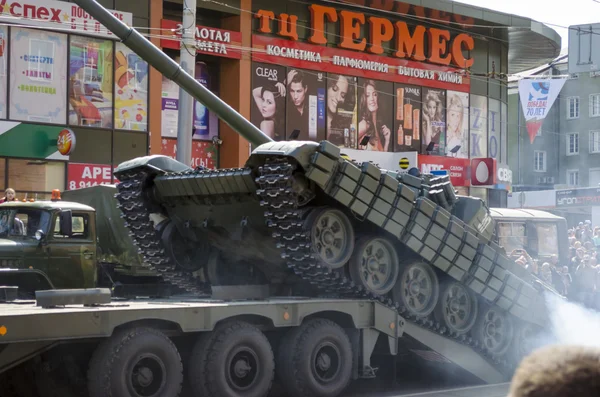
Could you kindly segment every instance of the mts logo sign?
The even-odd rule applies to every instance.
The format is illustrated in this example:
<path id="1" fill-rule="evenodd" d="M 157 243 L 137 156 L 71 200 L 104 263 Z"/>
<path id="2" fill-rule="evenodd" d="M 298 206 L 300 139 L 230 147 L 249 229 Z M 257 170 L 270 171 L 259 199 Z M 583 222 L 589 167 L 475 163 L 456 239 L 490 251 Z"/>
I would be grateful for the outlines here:
<path id="1" fill-rule="evenodd" d="M 425 174 L 431 173 L 431 171 L 437 171 L 442 170 L 444 169 L 443 165 L 439 164 L 421 164 L 421 172 Z"/>

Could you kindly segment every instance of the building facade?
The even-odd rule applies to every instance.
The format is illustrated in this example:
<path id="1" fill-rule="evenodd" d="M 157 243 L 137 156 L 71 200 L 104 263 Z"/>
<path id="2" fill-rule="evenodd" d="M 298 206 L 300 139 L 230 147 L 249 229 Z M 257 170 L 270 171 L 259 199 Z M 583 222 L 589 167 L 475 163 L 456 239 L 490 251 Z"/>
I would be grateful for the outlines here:
<path id="1" fill-rule="evenodd" d="M 556 57 L 561 38 L 552 29 L 521 29 L 533 25 L 531 20 L 470 6 L 433 1 L 430 8 L 403 3 L 371 0 L 304 3 L 264 0 L 225 0 L 198 2 L 196 36 L 196 78 L 273 139 L 330 140 L 352 158 L 382 163 L 401 171 L 416 165 L 423 171 L 446 169 L 461 193 L 482 197 L 493 206 L 504 206 L 510 186 L 508 131 L 508 75 Z M 64 94 L 63 110 L 54 105 L 53 121 L 41 120 L 52 112 L 23 116 L 19 102 L 5 109 L 6 129 L 25 118 L 34 131 L 30 135 L 40 137 L 38 125 L 47 136 L 45 152 L 14 155 L 0 151 L 4 187 L 10 186 L 22 193 L 41 194 L 55 188 L 77 188 L 87 184 L 114 182 L 111 168 L 124 160 L 149 153 L 175 156 L 179 88 L 110 37 L 89 38 L 83 22 L 71 23 L 72 31 L 65 33 L 64 48 L 53 49 L 53 59 L 63 60 L 52 69 L 64 71 L 60 79 L 53 80 Z M 192 166 L 233 167 L 243 165 L 251 150 L 250 145 L 204 106 L 195 102 L 192 149 Z M 138 1 L 111 0 L 100 3 L 118 12 L 177 62 L 180 51 L 182 3 L 173 1 L 151 0 L 143 8 Z M 497 178 L 494 164 L 493 178 L 485 181 L 472 178 L 471 160 L 492 157 L 504 178 Z M 25 166 L 48 172 L 29 185 L 20 185 Z M 23 28 L 7 26 L 7 65 L 23 55 L 11 53 L 12 30 Z M 15 101 L 11 95 L 14 75 L 7 66 L 7 104 Z M 47 5 L 51 0 L 31 0 L 35 6 Z M 31 100 L 25 100 L 34 109 L 42 109 Z M 536 47 L 535 51 L 524 49 L 522 43 Z M 19 78 L 38 79 L 37 75 Z M 103 58 L 94 55 L 102 50 Z M 53 35 L 63 34 L 51 29 Z"/>

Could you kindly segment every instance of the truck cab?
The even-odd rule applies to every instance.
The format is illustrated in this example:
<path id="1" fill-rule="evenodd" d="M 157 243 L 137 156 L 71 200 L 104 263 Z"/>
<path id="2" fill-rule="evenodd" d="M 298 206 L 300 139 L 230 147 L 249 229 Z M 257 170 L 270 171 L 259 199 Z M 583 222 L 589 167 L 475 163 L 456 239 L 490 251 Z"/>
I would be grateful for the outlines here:
<path id="1" fill-rule="evenodd" d="M 45 272 L 56 288 L 94 288 L 97 281 L 97 249 L 95 225 L 95 209 L 79 203 L 60 201 L 59 194 L 55 192 L 55 199 L 44 201 L 19 201 L 0 204 L 0 268 L 32 268 Z"/>

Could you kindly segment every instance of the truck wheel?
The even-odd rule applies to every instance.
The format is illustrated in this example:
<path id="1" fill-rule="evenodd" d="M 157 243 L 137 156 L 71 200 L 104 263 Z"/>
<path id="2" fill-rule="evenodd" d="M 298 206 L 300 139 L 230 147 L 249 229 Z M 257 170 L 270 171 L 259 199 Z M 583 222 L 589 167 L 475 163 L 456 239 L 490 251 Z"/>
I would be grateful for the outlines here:
<path id="1" fill-rule="evenodd" d="M 202 335 L 194 347 L 189 363 L 189 377 L 193 394 L 200 396 L 245 397 L 263 397 L 268 395 L 274 378 L 274 356 L 269 342 L 265 335 L 256 327 L 248 323 L 240 321 L 223 323 L 208 335 Z"/>
<path id="2" fill-rule="evenodd" d="M 312 319 L 301 326 L 288 332 L 282 340 L 278 354 L 277 371 L 279 379 L 289 395 L 295 397 L 334 397 L 340 395 L 351 381 L 353 362 L 352 346 L 346 333 L 338 324 L 326 319 Z"/>
<path id="3" fill-rule="evenodd" d="M 103 342 L 95 351 L 90 362 L 88 373 L 88 386 L 90 397 L 173 397 L 178 396 L 181 391 L 183 380 L 182 365 L 181 358 L 177 349 L 171 340 L 160 331 L 150 328 L 136 328 L 117 331 L 113 336 Z"/>

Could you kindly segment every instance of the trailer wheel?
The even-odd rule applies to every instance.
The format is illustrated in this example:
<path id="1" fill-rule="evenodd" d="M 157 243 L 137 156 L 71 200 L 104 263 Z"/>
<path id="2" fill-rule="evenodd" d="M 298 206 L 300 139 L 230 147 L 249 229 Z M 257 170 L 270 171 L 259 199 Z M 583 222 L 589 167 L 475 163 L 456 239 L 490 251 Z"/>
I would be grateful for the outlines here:
<path id="1" fill-rule="evenodd" d="M 337 324 L 329 320 L 320 318 L 308 321 L 301 326 L 288 332 L 282 340 L 278 354 L 277 371 L 279 380 L 290 396 L 297 397 L 334 397 L 340 395 L 351 381 L 353 362 L 352 346 L 346 332 Z"/>
<path id="2" fill-rule="evenodd" d="M 88 386 L 90 397 L 121 397 L 178 396 L 181 391 L 183 380 L 182 365 L 181 358 L 177 349 L 171 340 L 160 331 L 150 328 L 143 327 L 118 331 L 111 337 L 103 342 L 95 351 L 90 362 L 88 373 Z"/>
<path id="3" fill-rule="evenodd" d="M 236 321 L 223 324 L 207 335 L 203 335 L 195 345 L 189 363 L 189 376 L 193 394 L 202 396 L 245 397 L 259 397 L 266 396 L 271 388 L 274 377 L 274 356 L 269 342 L 265 335 L 256 327 L 248 323 L 240 321 Z"/>

